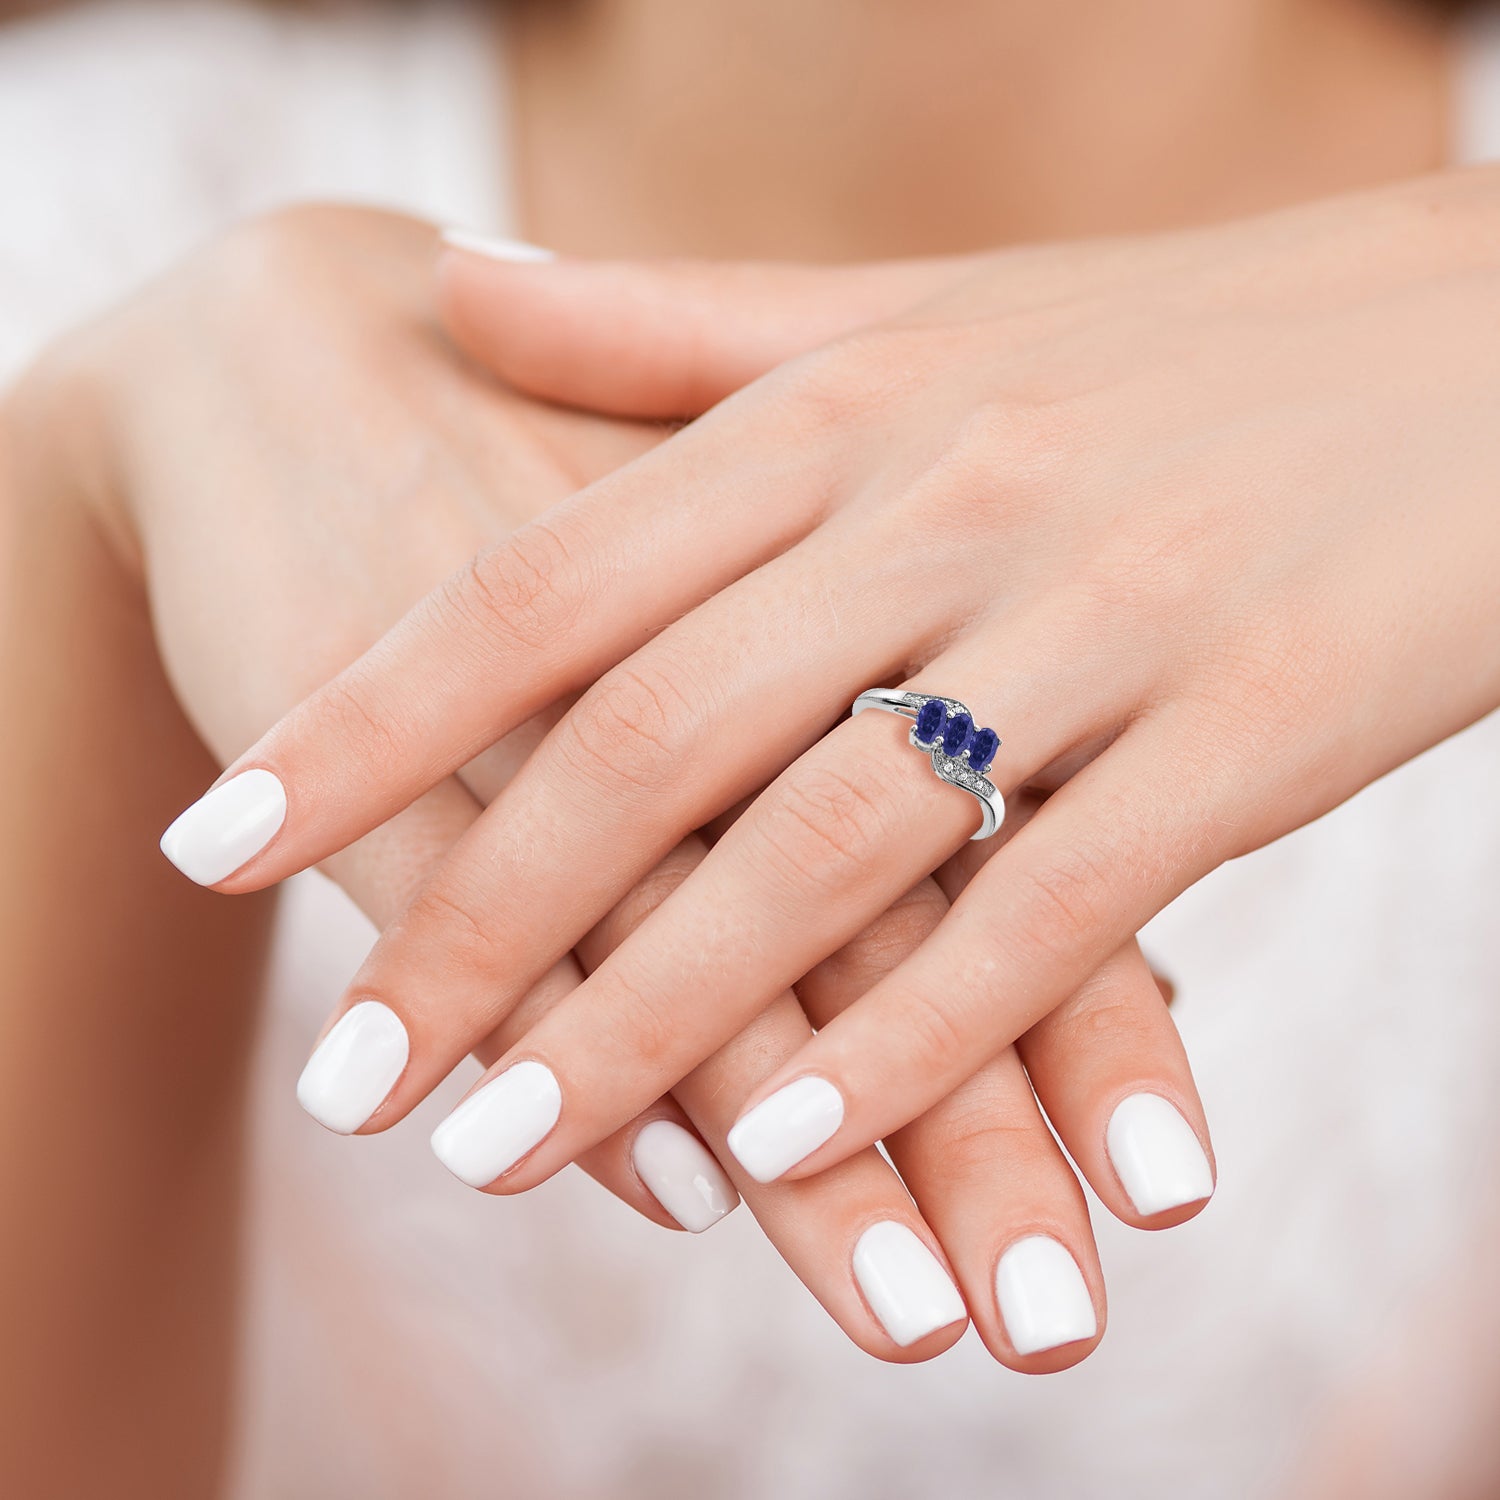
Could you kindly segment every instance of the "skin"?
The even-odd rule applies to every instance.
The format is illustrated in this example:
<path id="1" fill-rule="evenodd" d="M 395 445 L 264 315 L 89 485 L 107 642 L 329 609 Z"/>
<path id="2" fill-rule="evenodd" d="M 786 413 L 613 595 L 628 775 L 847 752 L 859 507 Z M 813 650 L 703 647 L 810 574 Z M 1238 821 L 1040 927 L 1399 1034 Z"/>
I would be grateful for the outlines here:
<path id="1" fill-rule="evenodd" d="M 152 826 L 214 762 L 187 724 L 165 680 L 140 600 L 67 476 L 54 470 L 44 484 L 30 450 L 46 423 L 34 406 L 18 398 L 0 419 L 1 677 L 10 707 L 0 745 L 0 825 L 12 857 L 0 869 L 0 932 L 9 974 L 0 1009 L 0 1178 L 9 1205 L 0 1239 L 0 1313 L 7 1353 L 0 1365 L 0 1489 L 30 1496 L 211 1494 L 228 1437 L 246 1060 L 272 903 L 257 900 L 238 910 L 199 900 L 150 855 Z M 129 779 L 132 797 L 113 796 L 107 769 Z M 88 912 L 88 942 L 79 941 L 80 912 Z M 67 690 L 59 690 L 58 662 L 67 661 Z"/>
<path id="2" fill-rule="evenodd" d="M 7 1204 L 27 1234 L 0 1237 L 9 1360 L 1 1488 L 29 1494 L 203 1494 L 211 1487 L 227 1425 L 240 1093 L 247 1029 L 269 910 L 264 901 L 217 902 L 172 877 L 154 850 L 154 833 L 259 724 L 220 725 L 229 742 L 215 755 L 183 712 L 150 628 L 131 531 L 93 503 L 116 479 L 86 462 L 111 402 L 87 380 L 65 400 L 37 377 L 0 409 L 0 517 L 5 701 L 36 707 L 8 718 L 0 796 L 11 862 L 0 924 L 20 1003 L 4 1005 Z M 850 126 L 825 145 L 827 69 L 789 69 L 810 14 L 794 1 L 756 7 L 767 24 L 747 36 L 738 7 L 712 0 L 684 19 L 678 6 L 525 6 L 507 39 L 524 229 L 538 239 L 579 251 L 797 255 L 825 259 L 932 253 L 1069 233 L 1166 227 L 1424 170 L 1442 157 L 1441 45 L 1427 23 L 1366 5 L 1229 3 L 1133 9 L 1095 50 L 1088 16 L 1060 7 L 967 6 L 953 27 L 999 27 L 966 53 L 985 66 L 955 77 L 922 7 L 894 8 L 874 33 L 865 8 L 819 7 L 820 57 L 846 59 L 865 85 L 840 92 L 837 118 Z M 705 45 L 732 67 L 685 137 L 671 103 L 697 77 Z M 898 174 L 882 129 L 898 118 L 905 136 L 930 117 L 890 90 L 952 105 Z M 341 495 L 345 523 L 369 496 L 382 497 L 386 524 L 413 494 L 378 465 Z M 355 628 L 314 665 L 334 671 L 406 601 L 363 599 Z M 396 906 L 409 893 L 398 863 L 370 859 L 372 890 Z M 1225 106 L 1210 119 L 1171 86 L 1188 77 Z M 296 338 L 297 360 L 268 359 L 265 385 L 274 390 L 317 342 Z M 247 311 L 280 304 L 280 286 L 236 284 Z M 185 429 L 162 421 L 150 445 L 170 454 Z M 597 176 L 599 129 L 611 138 L 611 181 Z M 46 1161 L 28 1146 L 35 1120 L 50 1122 Z M 94 1441 L 77 1441 L 79 1407 L 95 1412 Z M 92 913 L 88 944 L 76 942 L 80 898 Z M 604 469 L 628 456 L 616 447 L 589 460 Z M 758 107 L 771 90 L 787 107 L 771 116 Z M 1177 122 L 1191 108 L 1198 119 L 1187 143 Z M 108 1173 L 97 1171 L 99 1142 L 109 1141 Z M 82 794 L 124 785 L 133 797 Z M 286 705 L 259 700 L 264 722 Z"/>
<path id="3" fill-rule="evenodd" d="M 0 406 L 5 628 L 1 686 L 18 711 L 2 744 L 7 876 L 0 928 L 25 1003 L 3 1007 L 7 1189 L 48 1232 L 0 1236 L 0 1318 L 9 1334 L 0 1488 L 30 1495 L 161 1494 L 166 1454 L 182 1494 L 207 1490 L 226 1437 L 245 1064 L 271 910 L 269 898 L 226 904 L 179 881 L 154 848 L 153 829 L 231 748 L 353 660 L 447 571 L 571 492 L 659 444 L 665 428 L 546 407 L 496 384 L 438 337 L 431 227 L 375 212 L 303 209 L 243 227 L 47 357 Z M 1045 1126 L 1018 1052 L 1008 1052 L 890 1143 L 904 1183 L 872 1148 L 812 1182 L 763 1185 L 733 1173 L 772 1242 L 854 1341 L 880 1359 L 930 1359 L 962 1335 L 961 1321 L 905 1348 L 893 1343 L 865 1304 L 849 1268 L 854 1241 L 874 1221 L 905 1222 L 952 1268 L 997 1359 L 1033 1374 L 1066 1367 L 1090 1353 L 1098 1338 L 1025 1357 L 1011 1349 L 994 1302 L 994 1264 L 1010 1241 L 1042 1229 L 1066 1243 L 1085 1272 L 1104 1332 L 1104 1288 L 1080 1184 Z M 635 1132 L 660 1118 L 697 1130 L 716 1152 L 754 1082 L 914 948 L 947 907 L 944 888 L 918 879 L 795 992 L 789 988 L 699 1068 L 579 1161 L 632 1208 L 675 1229 L 630 1163 Z M 1207 1134 L 1181 1047 L 1150 972 L 1132 942 L 1107 961 L 1072 1006 L 1077 1034 L 1038 1032 L 1025 1053 L 1065 1141 L 1086 1137 L 1098 1098 L 1138 1075 L 1189 1100 L 1197 1129 Z M 517 727 L 324 867 L 379 925 L 389 925 L 543 739 L 557 711 Z M 501 1055 L 652 914 L 732 821 L 729 816 L 678 841 L 473 1049 L 482 1064 Z M 1139 1221 L 1103 1160 L 1085 1168 L 1106 1202 L 1145 1228 L 1173 1224 L 1192 1210 Z M 61 1441 L 81 1402 L 109 1413 L 94 1444 Z M 102 913 L 85 945 L 72 940 L 80 902 Z M 41 625 L 68 665 L 30 649 Z M 181 1411 L 195 1411 L 192 1442 L 175 1441 Z"/>
<path id="4" fill-rule="evenodd" d="M 826 728 L 829 709 L 879 681 L 932 692 L 970 683 L 983 722 L 1003 711 L 1013 750 L 991 773 L 1003 790 L 1056 786 L 1043 812 L 979 872 L 929 939 L 753 1091 L 747 1109 L 804 1075 L 830 1080 L 844 1099 L 843 1124 L 791 1172 L 806 1177 L 902 1127 L 1042 1018 L 1133 930 L 1216 865 L 1281 836 L 1500 704 L 1493 493 L 1500 452 L 1486 405 L 1500 372 L 1484 311 L 1500 305 L 1500 173 L 1488 168 L 1203 232 L 892 269 L 893 313 L 780 365 L 643 459 L 573 497 L 426 599 L 371 654 L 288 716 L 230 769 L 270 768 L 286 785 L 290 810 L 278 836 L 221 888 L 260 889 L 391 815 L 447 767 L 586 674 L 596 678 L 369 956 L 345 1003 L 376 995 L 412 1023 L 413 1057 L 377 1119 L 387 1125 L 423 1098 L 517 991 L 671 843 L 768 778 L 775 778 L 670 900 L 490 1072 L 538 1059 L 560 1079 L 564 1111 L 553 1131 L 501 1184 L 529 1188 L 628 1118 L 921 876 L 951 857 L 974 827 L 969 802 L 912 769 L 897 726 L 874 714 Z M 570 396 L 536 288 L 568 296 L 568 267 L 475 266 L 498 289 L 506 376 L 552 397 Z M 581 267 L 585 315 L 649 303 L 652 273 Z M 631 379 L 594 347 L 578 351 L 578 398 L 610 406 L 604 387 Z M 464 971 L 435 986 L 432 967 L 458 943 Z M 532 859 L 527 830 L 549 829 L 549 860 Z M 874 295 L 868 270 L 852 272 L 851 305 Z M 526 351 L 545 343 L 540 377 L 528 380 Z M 842 272 L 813 273 L 837 303 Z M 911 303 L 919 278 L 942 289 Z"/>
<path id="5" fill-rule="evenodd" d="M 115 472 L 93 503 L 139 556 L 167 674 L 207 741 L 221 752 L 355 656 L 446 570 L 462 564 L 481 537 L 513 535 L 587 480 L 656 445 L 661 430 L 541 407 L 495 387 L 433 340 L 432 231 L 409 222 L 354 211 L 299 212 L 239 233 L 69 353 L 52 379 L 70 404 L 82 382 L 115 394 L 102 470 Z M 405 919 L 418 890 L 528 761 L 561 707 L 491 742 L 410 808 L 327 868 L 381 927 Z M 844 1248 L 868 1221 L 897 1216 L 936 1239 L 872 1150 L 843 1181 L 819 1189 L 830 1209 L 796 1224 L 794 1263 L 859 1343 L 889 1358 L 929 1357 L 961 1333 L 898 1351 L 857 1301 Z M 568 993 L 661 903 L 706 851 L 695 824 L 599 914 L 600 924 L 534 974 L 517 1004 L 474 1044 L 486 1064 L 506 1051 Z M 1138 951 L 1128 943 L 1077 1003 L 1085 1013 L 1104 1001 L 1135 1018 L 1098 1064 L 1116 1089 L 1143 1078 L 1188 1100 L 1206 1136 L 1180 1045 Z M 715 1148 L 770 1058 L 791 1056 L 812 1034 L 788 986 L 678 1094 Z M 990 1239 L 1005 1242 L 1008 1214 L 1048 1216 L 1053 1200 L 1070 1205 L 1069 1240 L 1095 1259 L 1076 1184 L 1056 1150 L 1012 1061 L 1005 1096 L 1025 1116 L 1046 1170 L 1014 1183 L 992 1209 Z M 918 940 L 914 925 L 944 897 L 919 877 L 853 935 L 854 952 L 833 956 L 846 973 L 893 966 Z M 629 1168 L 629 1142 L 646 1119 L 683 1112 L 654 1100 L 587 1161 L 596 1175 L 658 1221 L 671 1224 Z M 289 361 L 288 340 L 316 327 L 327 364 L 311 367 L 306 388 L 254 378 Z M 1085 1101 L 1060 1088 L 1054 1116 L 1066 1139 L 1084 1134 Z M 169 341 L 180 326 L 204 328 L 203 350 L 172 367 Z M 458 941 L 431 971 L 434 989 L 467 969 L 465 942 Z M 221 391 L 236 389 L 248 362 L 252 378 L 233 421 L 216 420 Z M 1091 1174 L 1107 1201 L 1138 1222 L 1103 1162 Z M 210 465 L 237 477 L 211 510 L 204 503 Z M 930 1133 L 920 1166 L 934 1180 L 949 1140 Z M 799 1218 L 791 1200 L 746 1183 L 784 1222 Z M 199 447 L 164 438 L 185 423 L 208 435 Z M 135 387 L 126 373 L 147 364 L 160 373 L 150 387 Z M 192 391 L 208 392 L 209 409 L 194 412 Z M 1091 1343 L 1043 1363 L 1072 1363 Z M 339 454 L 340 472 L 327 474 L 328 452 Z M 337 396 L 318 394 L 333 374 Z M 848 992 L 830 976 L 827 995 Z"/>
<path id="6" fill-rule="evenodd" d="M 954 0 L 873 7 L 856 1 L 704 0 L 687 8 L 658 0 L 526 1 L 508 8 L 501 62 L 508 74 L 521 228 L 542 244 L 585 256 L 682 256 L 845 262 L 938 255 L 1016 243 L 1157 230 L 1236 217 L 1430 171 L 1448 159 L 1447 44 L 1431 8 L 1339 0 Z"/>

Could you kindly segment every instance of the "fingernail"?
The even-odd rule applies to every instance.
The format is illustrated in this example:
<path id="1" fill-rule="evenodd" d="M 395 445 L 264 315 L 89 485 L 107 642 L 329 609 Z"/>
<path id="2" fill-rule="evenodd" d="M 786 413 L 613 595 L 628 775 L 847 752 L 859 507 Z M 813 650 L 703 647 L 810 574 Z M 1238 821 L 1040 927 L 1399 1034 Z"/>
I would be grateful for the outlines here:
<path id="1" fill-rule="evenodd" d="M 548 1135 L 561 1115 L 562 1095 L 553 1071 L 537 1061 L 522 1061 L 511 1066 L 459 1105 L 434 1131 L 430 1145 L 440 1161 L 456 1176 L 472 1187 L 484 1187 L 506 1172 Z"/>
<path id="2" fill-rule="evenodd" d="M 1118 1104 L 1107 1126 L 1106 1143 L 1110 1160 L 1136 1211 L 1144 1217 L 1209 1198 L 1214 1190 L 1213 1174 L 1197 1135 L 1179 1111 L 1168 1100 L 1151 1093 L 1136 1093 Z"/>
<path id="3" fill-rule="evenodd" d="M 527 242 L 510 238 L 492 238 L 457 229 L 443 231 L 442 241 L 447 247 L 493 260 L 516 264 L 539 264 L 556 260 L 556 252 Z"/>
<path id="4" fill-rule="evenodd" d="M 686 1231 L 700 1233 L 727 1215 L 741 1199 L 717 1160 L 694 1134 L 671 1121 L 658 1120 L 646 1124 L 636 1135 L 631 1151 L 634 1168 L 657 1201 Z"/>
<path id="5" fill-rule="evenodd" d="M 343 1015 L 315 1050 L 299 1077 L 295 1095 L 304 1110 L 328 1129 L 349 1135 L 363 1125 L 383 1102 L 405 1068 L 409 1053 L 409 1036 L 400 1018 L 387 1006 L 374 1000 L 358 1003 Z"/>
<path id="6" fill-rule="evenodd" d="M 996 1274 L 996 1295 L 1007 1334 L 1017 1354 L 1028 1355 L 1094 1337 L 1098 1327 L 1092 1299 L 1079 1267 L 1067 1249 L 1051 1236 L 1033 1235 L 1015 1242 L 1001 1255 Z"/>
<path id="7" fill-rule="evenodd" d="M 738 1161 L 758 1182 L 770 1183 L 832 1137 L 843 1121 L 844 1107 L 841 1095 L 832 1084 L 818 1077 L 803 1077 L 781 1088 L 741 1117 L 727 1135 L 727 1144 Z"/>
<path id="8" fill-rule="evenodd" d="M 943 1327 L 967 1318 L 967 1308 L 955 1285 L 931 1251 L 909 1227 L 896 1221 L 883 1221 L 865 1230 L 856 1244 L 852 1260 L 855 1277 L 873 1312 L 893 1342 L 905 1348 Z"/>
<path id="9" fill-rule="evenodd" d="M 263 849 L 281 827 L 286 813 L 286 796 L 281 781 L 269 770 L 255 769 L 243 773 L 212 789 L 180 815 L 163 834 L 160 845 L 163 854 L 187 877 L 204 886 L 220 883 Z"/>

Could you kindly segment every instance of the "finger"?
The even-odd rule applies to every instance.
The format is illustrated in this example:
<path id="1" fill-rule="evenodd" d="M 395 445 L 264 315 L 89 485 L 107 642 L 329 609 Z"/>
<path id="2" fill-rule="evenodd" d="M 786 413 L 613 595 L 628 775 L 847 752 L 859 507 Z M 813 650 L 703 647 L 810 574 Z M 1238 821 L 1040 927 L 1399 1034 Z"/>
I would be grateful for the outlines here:
<path id="1" fill-rule="evenodd" d="M 1047 1116 L 1077 1166 L 1113 1214 L 1138 1228 L 1167 1228 L 1197 1215 L 1213 1193 L 1215 1170 L 1207 1123 L 1184 1047 L 1169 1012 L 1173 987 L 1151 970 L 1133 937 L 1108 958 L 1066 999 L 1017 1040 L 1016 1047 Z M 1033 819 L 1045 802 L 1028 793 L 1012 798 L 1002 837 L 969 847 L 937 871 L 936 880 L 949 902 L 957 899 L 984 866 Z"/>
<path id="2" fill-rule="evenodd" d="M 627 1126 L 580 1156 L 578 1164 L 631 1208 L 665 1226 L 701 1232 L 736 1207 L 739 1195 L 673 1100 L 658 1100 Z M 323 868 L 379 927 L 391 922 L 455 840 L 476 820 L 483 804 L 453 779 L 442 783 L 382 827 L 326 862 Z M 367 1057 L 335 1073 L 309 1064 L 298 1084 L 299 1101 L 319 1122 L 337 1130 L 369 1110 L 371 1090 L 378 1102 L 405 1064 L 399 1036 L 366 1022 Z M 545 1013 L 581 982 L 582 972 L 570 954 L 561 959 L 523 999 L 504 1026 L 478 1042 L 473 1053 L 483 1066 L 493 1062 Z M 477 782 L 493 785 L 497 768 L 490 763 L 474 769 Z"/>
<path id="3" fill-rule="evenodd" d="M 393 921 L 452 847 L 477 821 L 484 806 L 455 778 L 446 778 L 374 831 L 321 862 L 318 868 L 347 894 L 379 930 Z"/>
<path id="4" fill-rule="evenodd" d="M 743 1172 L 727 1149 L 726 1136 L 754 1078 L 796 1052 L 810 1037 L 807 1019 L 788 991 L 678 1085 L 674 1093 L 723 1161 L 755 1217 L 786 1262 L 856 1345 L 887 1361 L 909 1362 L 929 1359 L 955 1344 L 967 1326 L 968 1314 L 943 1247 L 891 1167 L 874 1148 L 854 1154 L 827 1173 L 806 1181 L 760 1184 Z"/>
<path id="5" fill-rule="evenodd" d="M 1230 852 L 1232 789 L 1227 768 L 1192 766 L 1181 750 L 1195 731 L 1185 715 L 1137 724 L 1047 802 L 1038 816 L 977 873 L 935 935 L 758 1092 L 757 1106 L 795 1081 L 800 1096 L 816 1090 L 827 1100 L 827 1135 L 789 1169 L 800 1176 L 840 1158 L 844 1151 L 883 1137 L 957 1086 L 980 1059 L 1020 1036 L 1061 1002 L 1170 899 Z M 785 1103 L 763 1112 L 746 1132 L 758 1144 L 763 1133 L 784 1157 L 804 1141 L 775 1124 Z M 1212 1180 L 1206 1156 L 1199 1183 Z M 1161 770 L 1174 765 L 1170 787 Z"/>
<path id="6" fill-rule="evenodd" d="M 363 1129 L 389 1127 L 431 1089 L 536 979 L 687 833 L 817 736 L 823 703 L 850 701 L 876 659 L 900 660 L 912 622 L 850 614 L 823 642 L 821 659 L 804 638 L 818 622 L 794 618 L 770 636 L 758 587 L 718 595 L 693 627 L 693 640 L 758 640 L 757 677 L 705 673 L 710 648 L 676 648 L 671 631 L 632 664 L 598 683 L 548 738 L 370 955 L 342 1004 L 377 998 L 401 1019 L 411 1038 L 412 1067 Z M 514 1181 L 528 1186 L 633 1117 L 965 840 L 975 822 L 971 799 L 934 778 L 886 715 L 870 714 L 839 726 L 735 824 L 694 877 L 691 901 L 666 903 L 563 1008 L 548 1016 L 515 1059 L 565 1070 L 551 1076 L 570 1101 L 557 1137 Z M 1076 694 L 1071 722 L 1051 699 L 1016 711 L 1017 738 L 1033 752 L 1013 773 L 1023 778 L 1092 728 L 1102 683 Z M 1009 664 L 991 670 L 998 700 L 1036 698 L 1029 669 Z M 1011 663 L 1024 662 L 1031 641 L 1021 628 Z M 789 558 L 761 571 L 775 577 Z"/>
<path id="7" fill-rule="evenodd" d="M 440 308 L 451 336 L 470 356 L 518 388 L 554 401 L 602 412 L 664 418 L 696 416 L 780 363 L 915 303 L 959 278 L 974 265 L 974 257 L 949 257 L 839 267 L 681 260 L 648 262 L 513 259 L 494 254 L 483 242 L 453 236 L 439 266 Z"/>
<path id="8" fill-rule="evenodd" d="M 1047 1373 L 1077 1364 L 1096 1348 L 1105 1321 L 1103 1280 L 1083 1193 L 1044 1120 L 1015 1050 L 1008 1048 L 930 1110 L 886 1140 L 887 1151 L 922 1213 L 943 1245 L 982 1338 L 998 1360 L 1024 1373 Z M 948 900 L 935 880 L 922 880 L 861 936 L 809 974 L 797 988 L 809 1017 L 818 1027 L 829 1025 L 926 940 L 947 912 Z"/>
<path id="9" fill-rule="evenodd" d="M 236 892 L 264 887 L 352 842 L 559 698 L 588 686 L 668 624 L 797 541 L 816 522 L 827 497 L 825 478 L 806 444 L 759 444 L 752 462 L 728 475 L 695 428 L 552 509 L 470 564 L 413 608 L 385 638 L 279 722 L 165 832 L 162 852 L 197 882 Z M 726 409 L 710 419 L 722 440 L 735 444 L 739 428 Z M 765 493 L 778 496 L 774 509 L 757 502 Z"/>
<path id="10" fill-rule="evenodd" d="M 652 1104 L 626 1126 L 579 1156 L 576 1164 L 627 1205 L 665 1227 L 701 1234 L 731 1213 L 741 1198 L 722 1166 L 698 1134 L 676 1100 L 666 1096 Z M 499 1027 L 476 1046 L 474 1056 L 487 1069 L 582 981 L 583 971 L 574 955 L 568 955 L 550 970 Z"/>
<path id="11" fill-rule="evenodd" d="M 1025 1374 L 1049 1373 L 1074 1366 L 1092 1353 L 1102 1337 L 1107 1316 L 1104 1280 L 1082 1187 L 1042 1115 L 1016 1050 L 1008 1047 L 937 1104 L 891 1136 L 886 1144 L 892 1159 L 945 1246 L 984 1342 L 998 1361 Z"/>
<path id="12" fill-rule="evenodd" d="M 1215 1164 L 1206 1119 L 1179 1034 L 1139 948 L 1132 942 L 1107 959 L 1073 996 L 1038 1021 L 1016 1044 L 1058 1136 L 1105 1206 L 1125 1223 L 1158 1230 L 1178 1224 L 1200 1213 L 1215 1189 Z"/>
<path id="13" fill-rule="evenodd" d="M 726 1132 L 746 1094 L 763 1072 L 804 1045 L 812 1033 L 794 994 L 783 992 L 737 1036 L 680 1082 L 674 1093 L 702 1134 L 729 1168 L 754 1215 L 787 1263 L 856 1344 L 883 1360 L 924 1360 L 950 1346 L 962 1333 L 967 1316 L 938 1242 L 894 1172 L 874 1148 L 858 1154 L 816 1179 L 795 1183 L 760 1185 L 735 1166 L 725 1147 Z M 585 938 L 579 949 L 586 967 L 595 968 L 668 897 L 704 856 L 699 840 L 688 839 L 646 884 L 636 889 Z"/>

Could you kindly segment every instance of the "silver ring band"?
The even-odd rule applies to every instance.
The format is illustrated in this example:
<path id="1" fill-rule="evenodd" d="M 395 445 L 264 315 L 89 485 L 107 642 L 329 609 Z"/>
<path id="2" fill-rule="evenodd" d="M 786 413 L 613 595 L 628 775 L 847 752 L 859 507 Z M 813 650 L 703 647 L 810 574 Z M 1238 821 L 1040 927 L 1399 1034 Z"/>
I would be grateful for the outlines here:
<path id="1" fill-rule="evenodd" d="M 961 701 L 933 694 L 874 687 L 861 693 L 850 709 L 853 716 L 872 707 L 913 720 L 909 742 L 930 754 L 933 771 L 943 780 L 972 794 L 981 805 L 982 825 L 970 838 L 976 840 L 993 836 L 1004 821 L 1004 797 L 984 774 L 1001 742 L 992 730 L 978 728 L 971 712 Z"/>

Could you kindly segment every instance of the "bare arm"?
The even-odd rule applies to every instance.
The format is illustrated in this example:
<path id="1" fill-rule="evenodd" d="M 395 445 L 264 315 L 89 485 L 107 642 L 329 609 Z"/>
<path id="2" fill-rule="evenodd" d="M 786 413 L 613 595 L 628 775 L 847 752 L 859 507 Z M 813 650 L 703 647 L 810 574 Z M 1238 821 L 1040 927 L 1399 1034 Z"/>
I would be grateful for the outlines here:
<path id="1" fill-rule="evenodd" d="M 155 849 L 155 830 L 216 767 L 177 708 L 159 664 L 143 599 L 81 499 L 76 478 L 41 471 L 43 403 L 22 396 L 0 410 L 0 907 L 0 1320 L 7 1357 L 0 1365 L 0 1494 L 34 1497 L 206 1495 L 214 1490 L 224 1454 L 230 1405 L 240 1185 L 241 1118 L 248 1038 L 268 927 L 269 903 L 226 902 L 184 887 Z"/>

